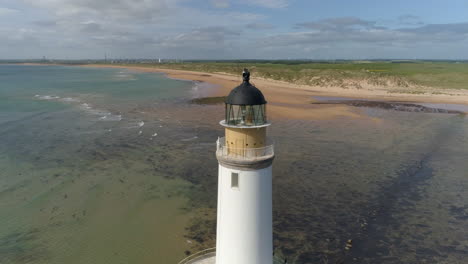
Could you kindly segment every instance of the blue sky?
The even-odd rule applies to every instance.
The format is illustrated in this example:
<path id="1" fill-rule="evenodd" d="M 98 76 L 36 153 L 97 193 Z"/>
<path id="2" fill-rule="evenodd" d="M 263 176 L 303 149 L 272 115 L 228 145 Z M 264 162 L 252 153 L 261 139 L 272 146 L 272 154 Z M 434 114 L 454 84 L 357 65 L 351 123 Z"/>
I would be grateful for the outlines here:
<path id="1" fill-rule="evenodd" d="M 114 58 L 160 58 L 201 59 L 285 59 L 289 58 L 322 59 L 367 59 L 390 58 L 427 59 L 468 59 L 468 1 L 455 0 L 439 1 L 433 0 L 393 1 L 365 0 L 220 0 L 0 0 L 0 59 L 18 58 L 27 59 L 43 57 L 68 59 L 103 58 L 105 53 Z"/>

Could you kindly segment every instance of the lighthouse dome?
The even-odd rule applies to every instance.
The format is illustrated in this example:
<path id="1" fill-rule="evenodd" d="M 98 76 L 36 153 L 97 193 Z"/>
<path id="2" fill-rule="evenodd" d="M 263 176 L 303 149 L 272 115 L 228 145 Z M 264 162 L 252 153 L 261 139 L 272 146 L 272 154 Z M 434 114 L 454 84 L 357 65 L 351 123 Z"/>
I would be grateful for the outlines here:
<path id="1" fill-rule="evenodd" d="M 267 124 L 266 113 L 266 101 L 261 91 L 254 86 L 249 82 L 250 74 L 248 70 L 244 68 L 243 77 L 243 83 L 232 90 L 226 99 L 225 103 L 226 111 L 226 117 L 224 121 L 226 125 L 243 126 L 241 127 L 250 126 L 262 126 Z"/>
<path id="2" fill-rule="evenodd" d="M 261 91 L 257 88 L 249 83 L 244 81 L 243 83 L 232 90 L 226 99 L 225 103 L 233 105 L 259 105 L 267 103 Z"/>
<path id="3" fill-rule="evenodd" d="M 248 70 L 244 68 L 243 77 L 244 80 L 242 84 L 234 88 L 230 93 L 226 99 L 225 103 L 232 105 L 261 105 L 267 103 L 261 91 L 249 82 L 250 78 L 250 74 Z"/>

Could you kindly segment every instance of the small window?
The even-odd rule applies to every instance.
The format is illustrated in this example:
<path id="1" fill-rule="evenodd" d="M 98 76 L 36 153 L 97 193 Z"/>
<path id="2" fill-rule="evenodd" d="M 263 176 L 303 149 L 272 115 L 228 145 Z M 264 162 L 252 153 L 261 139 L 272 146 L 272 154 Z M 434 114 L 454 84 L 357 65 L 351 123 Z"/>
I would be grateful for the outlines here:
<path id="1" fill-rule="evenodd" d="M 239 175 L 240 174 L 232 172 L 234 173 L 231 173 L 231 188 L 238 188 L 239 186 Z"/>

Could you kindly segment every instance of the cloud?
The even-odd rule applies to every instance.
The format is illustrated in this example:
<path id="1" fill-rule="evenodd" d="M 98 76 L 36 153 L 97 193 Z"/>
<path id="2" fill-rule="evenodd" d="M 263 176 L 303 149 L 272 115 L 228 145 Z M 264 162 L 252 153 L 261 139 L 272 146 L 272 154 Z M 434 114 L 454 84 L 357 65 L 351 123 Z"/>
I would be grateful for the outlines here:
<path id="1" fill-rule="evenodd" d="M 230 7 L 230 5 L 229 0 L 211 0 L 214 7 L 219 8 L 226 8 Z"/>
<path id="2" fill-rule="evenodd" d="M 325 31 L 326 30 L 346 30 L 346 29 L 359 27 L 360 28 L 376 28 L 376 21 L 371 21 L 363 20 L 359 18 L 355 17 L 339 17 L 335 18 L 330 18 L 317 21 L 296 24 L 296 28 L 303 28 L 319 30 Z"/>
<path id="3" fill-rule="evenodd" d="M 417 33 L 420 34 L 468 34 L 468 23 L 454 23 L 452 24 L 430 24 L 419 27 L 413 28 L 403 28 L 399 29 L 400 31 Z"/>
<path id="4" fill-rule="evenodd" d="M 308 21 L 292 25 L 273 26 L 267 9 L 287 7 L 290 1 L 282 0 L 212 0 L 202 7 L 193 4 L 198 1 L 188 0 L 14 0 L 23 2 L 20 11 L 6 12 L 15 15 L 14 19 L 4 19 L 5 24 L 0 23 L 0 57 L 13 54 L 20 56 L 32 56 L 49 52 L 57 57 L 67 58 L 100 57 L 105 53 L 111 53 L 110 57 L 171 57 L 201 59 L 236 58 L 305 58 L 311 56 L 345 58 L 368 52 L 383 57 L 397 54 L 426 53 L 429 57 L 438 46 L 441 53 L 454 54 L 467 45 L 468 33 L 468 23 L 436 24 L 417 24 L 418 17 L 409 15 L 401 16 L 388 23 L 350 16 Z M 397 28 L 388 25 L 395 25 L 395 21 L 400 21 Z M 36 14 L 27 18 L 23 14 Z M 246 5 L 250 11 L 244 12 Z M 290 26 L 289 32 L 284 30 Z M 281 21 L 273 22 L 279 25 Z"/>
<path id="5" fill-rule="evenodd" d="M 133 0 L 101 0 L 97 1 L 89 0 L 22 0 L 27 4 L 38 7 L 47 9 L 53 12 L 56 16 L 68 18 L 85 17 L 102 17 L 100 19 L 116 21 L 116 20 L 147 21 L 155 20 L 165 15 L 170 8 L 176 5 L 180 1 L 176 0 L 139 0 L 137 3 Z"/>
<path id="6" fill-rule="evenodd" d="M 57 25 L 57 21 L 53 20 L 37 20 L 39 21 L 35 21 L 31 24 L 38 26 L 43 27 L 53 27 Z"/>
<path id="7" fill-rule="evenodd" d="M 103 32 L 103 29 L 101 25 L 92 21 L 87 21 L 89 22 L 82 22 L 81 25 L 82 25 L 80 30 L 82 31 L 80 32 L 91 33 L 99 33 Z"/>
<path id="8" fill-rule="evenodd" d="M 245 24 L 255 23 L 266 19 L 265 15 L 252 12 L 242 12 L 232 8 L 202 8 L 187 4 L 187 0 L 78 0 L 20 0 L 35 11 L 39 10 L 48 16 L 34 17 L 32 21 L 23 24 L 39 33 L 34 37 L 50 50 L 55 51 L 63 47 L 75 47 L 66 54 L 73 54 L 77 57 L 88 56 L 101 56 L 104 51 L 113 50 L 121 56 L 133 57 L 138 55 L 144 57 L 144 50 L 149 57 L 155 54 L 164 54 L 168 57 L 183 55 L 193 57 L 204 54 L 209 57 L 223 55 L 234 46 Z M 10 49 L 4 42 L 0 44 L 0 49 Z M 211 3 L 225 3 L 229 1 L 218 0 Z M 205 53 L 197 52 L 204 49 Z"/>
<path id="9" fill-rule="evenodd" d="M 424 24 L 418 16 L 412 15 L 406 14 L 408 15 L 402 15 L 398 17 L 398 23 L 402 25 L 422 25 Z"/>
<path id="10" fill-rule="evenodd" d="M 451 45 L 455 52 L 468 44 L 468 23 L 436 24 L 425 25 L 417 27 L 389 28 L 377 26 L 375 22 L 351 17 L 342 18 L 333 18 L 296 24 L 295 28 L 302 31 L 275 34 L 258 38 L 255 45 L 263 51 L 282 53 L 294 57 L 306 58 L 308 54 L 317 54 L 334 58 L 353 57 L 360 53 L 362 57 L 386 57 L 391 56 L 398 57 L 393 54 L 404 54 L 399 58 L 415 54 L 420 54 L 426 52 L 426 56 L 431 57 L 435 56 L 433 51 L 437 50 L 441 55 L 450 53 L 447 47 Z M 459 52 L 458 56 L 465 56 Z"/>
<path id="11" fill-rule="evenodd" d="M 14 14 L 18 12 L 19 12 L 19 11 L 15 9 L 5 8 L 0 7 L 0 16 L 4 16 Z"/>
<path id="12" fill-rule="evenodd" d="M 222 27 L 208 27 L 204 28 L 195 29 L 191 31 L 184 33 L 177 34 L 169 37 L 164 38 L 164 39 L 158 43 L 166 47 L 184 47 L 189 46 L 206 48 L 207 47 L 213 47 L 224 43 L 226 39 L 230 39 L 232 37 L 238 37 L 242 32 Z"/>
<path id="13" fill-rule="evenodd" d="M 285 0 L 246 0 L 249 4 L 267 8 L 271 8 L 275 9 L 280 8 L 284 8 L 288 6 L 289 5 L 289 1 Z"/>
<path id="14" fill-rule="evenodd" d="M 428 41 L 439 42 L 468 39 L 468 23 L 434 24 L 423 25 L 418 27 L 406 27 L 393 29 L 377 26 L 375 21 L 369 21 L 354 17 L 342 17 L 340 18 L 332 18 L 321 20 L 296 24 L 296 29 L 311 30 L 308 31 L 288 33 L 281 35 L 271 37 L 283 40 L 278 43 L 286 42 L 288 43 L 295 42 L 326 43 L 339 42 L 372 43 L 383 43 L 389 45 L 396 43 L 403 43 Z"/>
<path id="15" fill-rule="evenodd" d="M 250 23 L 246 25 L 247 30 L 248 29 L 257 30 L 269 30 L 275 28 L 273 25 L 266 23 L 254 22 L 256 23 Z"/>
<path id="16" fill-rule="evenodd" d="M 240 0 L 235 0 L 234 3 L 239 4 L 247 4 L 247 5 L 260 7 L 272 9 L 278 9 L 287 7 L 289 4 L 289 0 Z M 220 8 L 226 8 L 230 6 L 231 6 L 230 0 L 211 0 L 212 3 L 215 7 Z"/>

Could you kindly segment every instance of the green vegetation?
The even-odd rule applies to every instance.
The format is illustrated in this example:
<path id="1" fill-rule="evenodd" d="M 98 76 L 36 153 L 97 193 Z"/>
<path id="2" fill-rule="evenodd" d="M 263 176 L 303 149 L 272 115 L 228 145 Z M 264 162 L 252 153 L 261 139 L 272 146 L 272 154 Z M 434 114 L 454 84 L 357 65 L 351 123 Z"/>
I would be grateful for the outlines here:
<path id="1" fill-rule="evenodd" d="M 414 61 L 350 61 L 328 62 L 288 61 L 228 61 L 208 62 L 195 62 L 152 64 L 138 64 L 138 66 L 160 68 L 164 68 L 214 73 L 219 72 L 238 75 L 244 68 L 248 68 L 255 76 L 298 84 L 328 86 L 336 86 L 346 88 L 360 88 L 363 82 L 370 85 L 394 87 L 412 87 L 423 86 L 444 89 L 468 89 L 468 62 Z M 121 64 L 125 65 L 135 65 L 133 64 Z"/>
<path id="2" fill-rule="evenodd" d="M 441 94 L 446 89 L 468 89 L 468 61 L 385 60 L 379 61 L 318 61 L 284 60 L 274 61 L 254 60 L 232 61 L 187 61 L 183 62 L 173 61 L 165 61 L 165 63 L 158 63 L 152 60 L 118 60 L 114 61 L 94 60 L 83 60 L 79 61 L 26 61 L 31 62 L 48 64 L 52 63 L 70 65 L 96 64 L 103 65 L 109 64 L 114 65 L 171 69 L 215 73 L 223 73 L 239 75 L 244 68 L 248 68 L 255 77 L 265 78 L 302 85 L 321 86 L 326 87 L 361 88 L 365 86 L 389 88 L 388 92 L 417 94 L 424 93 Z M 21 63 L 21 61 L 0 61 L 0 63 Z M 425 88 L 435 88 L 430 90 Z"/>

